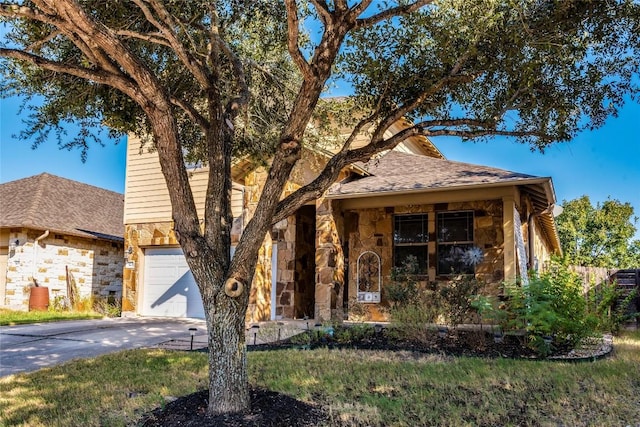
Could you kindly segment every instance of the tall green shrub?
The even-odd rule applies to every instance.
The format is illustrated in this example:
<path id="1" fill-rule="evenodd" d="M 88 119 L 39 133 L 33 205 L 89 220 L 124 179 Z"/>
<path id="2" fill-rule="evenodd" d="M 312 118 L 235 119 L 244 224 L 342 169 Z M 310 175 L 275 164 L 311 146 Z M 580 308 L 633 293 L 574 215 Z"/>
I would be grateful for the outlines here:
<path id="1" fill-rule="evenodd" d="M 587 302 L 583 292 L 581 277 L 569 270 L 568 266 L 558 261 L 552 261 L 550 268 L 539 276 L 533 276 L 525 287 L 519 284 L 508 284 L 504 286 L 505 301 L 501 308 L 504 312 L 502 327 L 507 330 L 526 330 L 529 345 L 541 354 L 546 355 L 550 350 L 548 337 L 553 337 L 553 342 L 571 345 L 575 345 L 585 338 L 592 335 L 595 329 L 595 323 L 587 311 Z"/>

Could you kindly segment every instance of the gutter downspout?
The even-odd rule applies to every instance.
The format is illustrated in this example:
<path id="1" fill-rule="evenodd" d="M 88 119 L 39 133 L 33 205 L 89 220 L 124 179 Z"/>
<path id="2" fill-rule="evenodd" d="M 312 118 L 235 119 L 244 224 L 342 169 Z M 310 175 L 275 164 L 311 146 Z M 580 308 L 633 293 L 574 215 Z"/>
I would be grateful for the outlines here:
<path id="1" fill-rule="evenodd" d="M 49 236 L 50 231 L 46 230 L 41 236 L 37 237 L 34 241 L 34 251 L 33 258 L 32 275 L 32 279 L 35 286 L 39 286 L 36 279 L 37 261 L 37 252 L 39 244 L 40 241 L 45 238 Z"/>

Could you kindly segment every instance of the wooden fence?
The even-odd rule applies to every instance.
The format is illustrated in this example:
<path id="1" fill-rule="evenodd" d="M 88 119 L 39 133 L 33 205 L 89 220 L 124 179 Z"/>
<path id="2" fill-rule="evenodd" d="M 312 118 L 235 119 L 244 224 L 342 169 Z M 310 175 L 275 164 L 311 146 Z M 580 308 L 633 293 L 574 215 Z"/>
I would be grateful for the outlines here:
<path id="1" fill-rule="evenodd" d="M 584 292 L 587 293 L 592 287 L 597 286 L 603 282 L 610 283 L 612 276 L 619 270 L 615 269 L 612 269 L 597 267 L 569 266 L 570 270 L 574 271 L 582 277 Z"/>
<path id="2" fill-rule="evenodd" d="M 569 268 L 578 274 L 582 277 L 584 293 L 587 293 L 590 289 L 603 283 L 616 283 L 616 287 L 621 291 L 621 297 L 618 301 L 620 302 L 627 297 L 632 292 L 636 289 L 636 296 L 630 301 L 626 310 L 627 314 L 640 313 L 640 269 L 611 269 L 592 267 L 583 267 L 573 266 Z M 640 324 L 640 317 L 636 317 L 636 321 Z"/>

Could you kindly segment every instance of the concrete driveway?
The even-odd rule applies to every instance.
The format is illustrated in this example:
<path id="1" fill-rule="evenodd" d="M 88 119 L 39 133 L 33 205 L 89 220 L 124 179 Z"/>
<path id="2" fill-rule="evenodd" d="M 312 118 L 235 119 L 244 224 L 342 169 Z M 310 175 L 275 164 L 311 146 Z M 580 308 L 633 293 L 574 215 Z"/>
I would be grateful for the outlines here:
<path id="1" fill-rule="evenodd" d="M 110 318 L 97 320 L 69 321 L 0 327 L 0 377 L 23 372 L 30 372 L 78 358 L 88 358 L 107 353 L 128 349 L 157 346 L 170 340 L 190 341 L 189 328 L 197 328 L 195 341 L 201 348 L 206 341 L 206 327 L 203 320 L 189 319 L 145 318 Z"/>

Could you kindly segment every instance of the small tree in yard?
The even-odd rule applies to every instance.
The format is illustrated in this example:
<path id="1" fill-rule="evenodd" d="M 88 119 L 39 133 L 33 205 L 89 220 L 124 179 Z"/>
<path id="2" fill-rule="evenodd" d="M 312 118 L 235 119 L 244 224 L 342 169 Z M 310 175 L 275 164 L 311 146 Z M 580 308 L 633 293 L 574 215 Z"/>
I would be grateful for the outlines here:
<path id="1" fill-rule="evenodd" d="M 2 48 L 2 94 L 44 95 L 23 137 L 33 137 L 36 145 L 68 119 L 84 126 L 76 139 L 63 142 L 67 147 L 80 146 L 83 157 L 93 136 L 89 125 L 99 122 L 116 134 L 133 133 L 148 137 L 148 144 L 157 151 L 171 200 L 175 232 L 202 295 L 208 331 L 209 349 L 209 414 L 247 411 L 250 407 L 244 336 L 244 319 L 260 244 L 271 226 L 323 194 L 345 166 L 391 148 L 410 136 L 456 136 L 468 139 L 504 134 L 541 150 L 556 141 L 568 141 L 581 129 L 598 127 L 621 106 L 627 94 L 637 95 L 640 21 L 640 5 L 635 1 L 455 0 L 361 1 L 231 0 L 27 0 L 0 4 L 0 18 L 10 26 Z M 353 107 L 355 112 L 330 114 L 352 128 L 316 179 L 283 199 L 283 189 L 304 145 L 313 141 L 310 124 L 320 125 L 327 114 L 319 97 L 335 81 L 347 82 L 354 96 L 339 108 Z M 248 222 L 231 260 L 231 158 L 247 155 L 269 163 L 269 172 L 253 218 Z M 184 162 L 201 161 L 210 168 L 204 218 L 198 218 Z M 415 123 L 391 137 L 385 132 L 403 116 Z M 357 136 L 366 135 L 369 143 L 363 147 L 351 147 Z"/>

